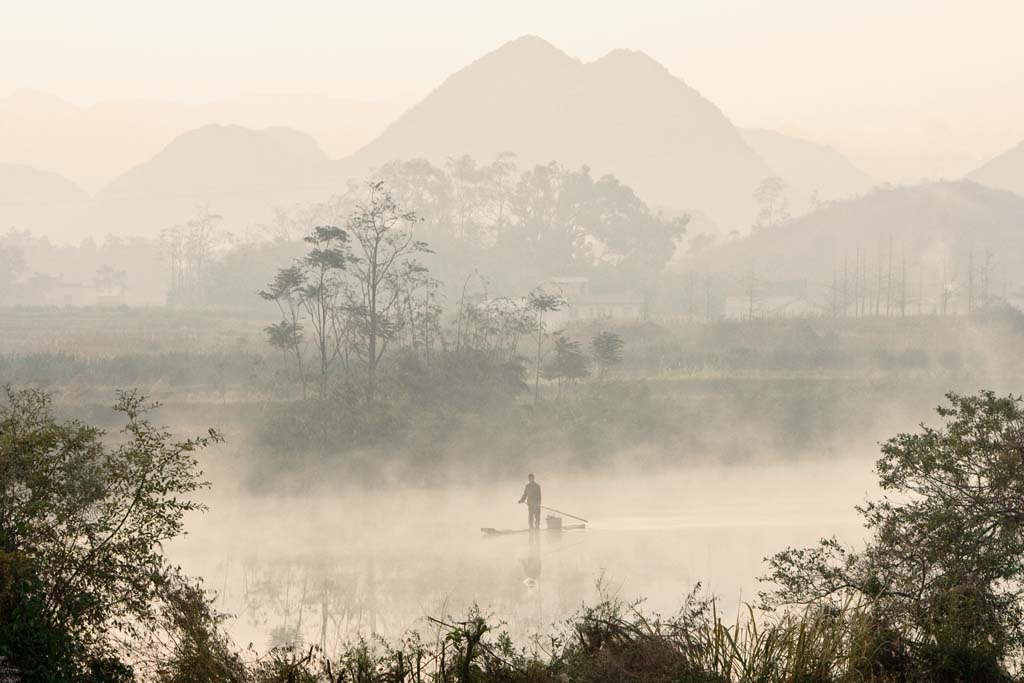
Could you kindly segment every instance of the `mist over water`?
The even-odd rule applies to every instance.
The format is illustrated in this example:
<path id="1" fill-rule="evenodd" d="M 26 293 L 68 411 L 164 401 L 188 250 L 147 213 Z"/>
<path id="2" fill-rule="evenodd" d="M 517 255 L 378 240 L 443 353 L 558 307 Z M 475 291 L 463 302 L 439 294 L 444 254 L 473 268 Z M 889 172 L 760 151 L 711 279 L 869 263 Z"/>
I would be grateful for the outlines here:
<path id="1" fill-rule="evenodd" d="M 0 23 L 0 60 L 24 67 L 0 76 L 0 681 L 479 683 L 972 681 L 1024 683 L 1024 173 L 1022 2 L 936 7 L 920 2 L 807 3 L 700 2 L 511 4 L 440 3 L 355 7 L 343 2 L 235 8 L 183 3 L 10 9 Z"/>
<path id="2" fill-rule="evenodd" d="M 786 546 L 805 546 L 833 533 L 845 543 L 858 544 L 863 534 L 852 507 L 874 490 L 869 457 L 847 457 L 828 461 L 684 467 L 646 474 L 545 474 L 538 468 L 545 504 L 588 519 L 587 529 L 485 536 L 480 528 L 526 529 L 526 506 L 516 504 L 523 482 L 507 481 L 490 485 L 427 489 L 399 484 L 374 492 L 355 489 L 292 497 L 254 496 L 217 490 L 211 497 L 209 512 L 189 520 L 190 534 L 169 548 L 170 556 L 190 573 L 206 577 L 208 587 L 217 592 L 217 608 L 236 616 L 227 627 L 239 643 L 280 644 L 275 639 L 300 637 L 306 643 L 320 643 L 323 631 L 328 649 L 362 633 L 396 636 L 411 629 L 432 632 L 426 617 L 461 616 L 473 603 L 506 622 L 512 635 L 526 636 L 544 633 L 586 601 L 598 600 L 599 587 L 626 599 L 644 598 L 647 609 L 671 614 L 699 581 L 726 614 L 755 599 L 764 558 Z"/>

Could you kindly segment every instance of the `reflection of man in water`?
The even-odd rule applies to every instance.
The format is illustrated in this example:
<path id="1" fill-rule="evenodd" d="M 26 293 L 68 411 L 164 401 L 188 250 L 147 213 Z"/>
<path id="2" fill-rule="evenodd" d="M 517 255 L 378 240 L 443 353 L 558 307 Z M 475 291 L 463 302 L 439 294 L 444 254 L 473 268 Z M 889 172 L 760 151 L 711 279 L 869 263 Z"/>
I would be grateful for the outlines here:
<path id="1" fill-rule="evenodd" d="M 531 588 L 536 587 L 541 576 L 542 566 L 540 551 L 539 536 L 531 534 L 529 548 L 529 554 L 526 560 L 521 560 L 525 576 L 524 583 Z"/>
<path id="2" fill-rule="evenodd" d="M 541 493 L 541 488 L 535 481 L 534 473 L 528 475 L 528 482 L 525 487 L 523 494 L 519 501 L 520 505 L 525 502 L 528 507 L 528 524 L 530 529 L 539 529 L 540 519 Z"/>

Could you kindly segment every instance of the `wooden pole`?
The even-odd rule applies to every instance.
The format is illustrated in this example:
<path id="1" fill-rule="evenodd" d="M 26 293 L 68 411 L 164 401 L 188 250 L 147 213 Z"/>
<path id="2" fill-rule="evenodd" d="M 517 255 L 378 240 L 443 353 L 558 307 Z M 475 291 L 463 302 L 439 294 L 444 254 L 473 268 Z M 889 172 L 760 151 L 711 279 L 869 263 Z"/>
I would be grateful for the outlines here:
<path id="1" fill-rule="evenodd" d="M 589 523 L 588 520 L 582 518 L 559 510 L 552 508 L 544 506 L 538 506 L 542 509 L 559 514 L 587 523 Z"/>

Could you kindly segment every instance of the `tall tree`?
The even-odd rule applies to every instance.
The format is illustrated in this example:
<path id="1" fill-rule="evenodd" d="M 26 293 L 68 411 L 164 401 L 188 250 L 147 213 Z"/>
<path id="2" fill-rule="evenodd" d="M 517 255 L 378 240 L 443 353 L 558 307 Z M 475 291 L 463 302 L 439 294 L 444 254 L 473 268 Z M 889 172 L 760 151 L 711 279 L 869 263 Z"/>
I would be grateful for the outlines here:
<path id="1" fill-rule="evenodd" d="M 593 358 L 598 369 L 597 376 L 598 380 L 604 380 L 612 369 L 622 363 L 625 343 L 619 335 L 610 331 L 604 331 L 592 337 L 590 345 Z"/>
<path id="2" fill-rule="evenodd" d="M 534 315 L 534 331 L 536 335 L 534 402 L 535 406 L 539 400 L 539 382 L 543 360 L 543 346 L 547 331 L 545 314 L 562 309 L 567 303 L 561 295 L 545 293 L 542 289 L 536 289 L 529 294 L 528 301 L 528 306 Z"/>
<path id="3" fill-rule="evenodd" d="M 556 334 L 553 346 L 553 356 L 545 366 L 543 371 L 546 378 L 557 382 L 559 398 L 561 395 L 565 384 L 572 384 L 590 375 L 590 359 L 583 351 L 581 342 L 571 339 L 561 334 Z"/>
<path id="4" fill-rule="evenodd" d="M 347 330 L 340 306 L 345 294 L 344 272 L 351 259 L 348 243 L 348 234 L 342 229 L 332 226 L 318 226 L 304 240 L 312 247 L 300 263 L 305 268 L 300 300 L 310 322 L 319 365 L 319 395 L 322 400 L 327 395 L 329 375 L 343 348 Z"/>
<path id="5" fill-rule="evenodd" d="M 303 309 L 302 299 L 306 284 L 306 274 L 300 263 L 279 270 L 267 288 L 258 292 L 259 296 L 265 300 L 272 301 L 278 306 L 282 319 L 279 323 L 264 328 L 271 346 L 280 350 L 286 355 L 290 352 L 294 356 L 299 379 L 302 386 L 303 398 L 308 398 L 307 382 L 303 362 L 303 327 L 300 321 Z"/>
<path id="6" fill-rule="evenodd" d="M 398 335 L 405 320 L 400 304 L 403 294 L 425 283 L 426 269 L 416 258 L 431 251 L 426 243 L 416 238 L 413 227 L 418 220 L 417 215 L 400 207 L 381 180 L 368 183 L 368 198 L 358 203 L 346 226 L 354 252 L 349 267 L 352 284 L 350 311 L 357 331 L 363 340 L 362 353 L 365 370 L 365 396 L 368 401 L 376 400 L 378 385 L 378 368 L 390 342 Z"/>

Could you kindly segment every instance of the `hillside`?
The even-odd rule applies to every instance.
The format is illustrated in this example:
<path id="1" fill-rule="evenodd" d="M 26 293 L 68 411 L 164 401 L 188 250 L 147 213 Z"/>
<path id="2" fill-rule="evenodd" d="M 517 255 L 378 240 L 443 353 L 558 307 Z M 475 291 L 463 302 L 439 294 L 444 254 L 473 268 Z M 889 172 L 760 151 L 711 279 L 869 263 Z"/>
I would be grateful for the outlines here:
<path id="1" fill-rule="evenodd" d="M 81 108 L 44 93 L 23 90 L 0 101 L 0 159 L 38 159 L 37 167 L 58 169 L 97 184 L 95 205 L 74 236 L 107 232 L 152 234 L 161 227 L 184 220 L 195 205 L 205 204 L 241 225 L 266 218 L 270 208 L 324 199 L 347 179 L 361 180 L 372 168 L 396 159 L 426 158 L 439 165 L 452 156 L 468 154 L 485 163 L 503 152 L 514 152 L 520 167 L 556 161 L 572 169 L 587 164 L 595 175 L 613 174 L 652 206 L 702 215 L 722 234 L 747 231 L 756 213 L 751 192 L 764 177 L 780 174 L 791 187 L 791 213 L 805 212 L 813 192 L 823 201 L 862 192 L 871 181 L 834 150 L 769 131 L 736 129 L 717 107 L 644 53 L 620 49 L 585 65 L 541 39 L 529 36 L 508 43 L 457 72 L 352 156 L 332 163 L 308 132 L 331 142 L 331 151 L 349 149 L 360 134 L 368 138 L 397 107 L 397 103 L 370 105 L 322 96 L 246 95 L 205 105 L 177 105 L 148 100 L 104 102 Z M 286 120 L 302 128 L 261 127 Z"/>
<path id="2" fill-rule="evenodd" d="M 30 230 L 47 234 L 56 234 L 71 230 L 73 226 L 81 224 L 88 206 L 89 198 L 86 192 L 69 180 L 55 173 L 43 171 L 25 165 L 0 163 L 0 233 L 9 229 Z"/>
<path id="3" fill-rule="evenodd" d="M 396 120 L 386 131 L 345 163 L 351 173 L 398 159 L 424 158 L 440 164 L 449 156 L 468 154 L 485 162 L 506 151 L 515 152 L 521 165 L 557 161 L 573 168 L 587 163 L 596 175 L 613 174 L 651 204 L 706 211 L 718 223 L 746 229 L 753 215 L 751 193 L 759 181 L 773 172 L 746 144 L 737 130 L 716 106 L 643 53 L 619 49 L 594 62 L 583 64 L 539 38 L 529 36 L 512 41 L 451 76 L 422 101 Z"/>
<path id="4" fill-rule="evenodd" d="M 899 272 L 905 257 L 910 294 L 933 304 L 945 285 L 955 299 L 966 295 L 970 280 L 968 274 L 973 252 L 974 284 L 980 289 L 986 271 L 991 294 L 1015 295 L 1024 285 L 1024 197 L 969 182 L 943 182 L 877 190 L 861 198 L 829 204 L 817 211 L 776 228 L 725 243 L 682 260 L 676 268 L 681 272 L 691 270 L 715 274 L 736 284 L 746 282 L 752 272 L 761 283 L 805 279 L 820 303 L 828 300 L 834 278 L 854 280 L 858 261 L 862 264 L 863 280 L 876 282 L 880 263 L 887 279 L 890 243 L 892 247 L 894 271 Z"/>
<path id="5" fill-rule="evenodd" d="M 131 101 L 103 102 L 87 107 L 80 107 L 49 94 L 36 91 L 20 90 L 6 97 L 0 97 L 0 160 L 24 164 L 60 173 L 91 192 L 118 174 L 154 155 L 176 135 L 198 125 L 179 106 L 150 101 Z"/>
<path id="6" fill-rule="evenodd" d="M 1024 196 L 1024 140 L 1014 147 L 1001 155 L 991 160 L 968 175 L 968 179 L 996 188 L 1005 189 L 1020 195 Z"/>
<path id="7" fill-rule="evenodd" d="M 186 104 L 149 100 L 109 100 L 86 106 L 78 106 L 48 93 L 30 90 L 20 90 L 6 96 L 0 96 L 0 161 L 23 164 L 56 172 L 72 180 L 90 192 L 96 191 L 130 168 L 148 161 L 177 136 L 210 124 L 234 124 L 251 128 L 286 127 L 309 132 L 333 158 L 346 155 L 368 142 L 402 111 L 406 103 L 402 98 L 379 102 L 363 102 L 327 96 L 285 93 L 244 94 L 205 104 Z"/>
<path id="8" fill-rule="evenodd" d="M 150 160 L 126 172 L 98 192 L 94 201 L 92 225 L 108 225 L 117 230 L 153 235 L 163 228 L 188 219 L 198 205 L 206 205 L 227 219 L 231 228 L 242 229 L 251 222 L 268 218 L 274 207 L 308 203 L 324 198 L 333 190 L 328 159 L 314 140 L 306 134 L 283 128 L 253 130 L 237 126 L 211 125 L 180 135 Z"/>
<path id="9" fill-rule="evenodd" d="M 97 200 L 112 197 L 162 197 L 188 195 L 204 200 L 225 193 L 253 190 L 272 190 L 277 187 L 301 186 L 322 175 L 326 169 L 327 158 L 314 140 L 308 135 L 284 128 L 270 128 L 257 131 L 233 125 L 211 125 L 180 135 L 149 161 L 130 170 L 118 177 L 97 194 Z"/>
<path id="10" fill-rule="evenodd" d="M 864 193 L 874 184 L 871 178 L 833 148 L 765 129 L 740 129 L 743 139 L 789 186 L 790 190 L 788 198 L 792 213 L 799 214 L 813 208 L 814 198 L 821 202 L 848 198 Z"/>

